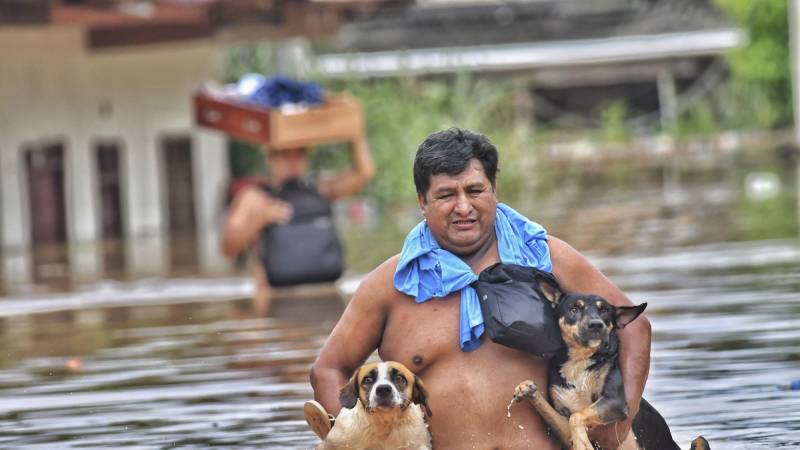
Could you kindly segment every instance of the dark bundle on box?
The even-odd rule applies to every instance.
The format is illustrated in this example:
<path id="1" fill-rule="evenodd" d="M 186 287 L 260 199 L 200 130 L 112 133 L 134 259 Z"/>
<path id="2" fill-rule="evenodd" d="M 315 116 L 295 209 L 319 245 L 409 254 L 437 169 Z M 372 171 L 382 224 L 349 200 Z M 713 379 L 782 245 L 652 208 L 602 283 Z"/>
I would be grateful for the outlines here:
<path id="1" fill-rule="evenodd" d="M 260 144 L 276 150 L 298 147 L 306 147 L 327 142 L 348 141 L 363 132 L 363 116 L 360 102 L 345 94 L 325 95 L 313 85 L 294 82 L 284 77 L 274 77 L 269 79 L 257 80 L 246 95 L 227 89 L 203 88 L 194 95 L 195 118 L 198 125 L 221 131 L 235 138 Z"/>

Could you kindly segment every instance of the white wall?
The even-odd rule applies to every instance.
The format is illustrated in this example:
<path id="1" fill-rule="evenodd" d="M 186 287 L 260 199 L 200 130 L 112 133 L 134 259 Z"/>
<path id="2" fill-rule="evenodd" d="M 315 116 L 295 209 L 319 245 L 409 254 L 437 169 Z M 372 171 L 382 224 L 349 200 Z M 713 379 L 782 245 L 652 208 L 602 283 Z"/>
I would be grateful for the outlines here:
<path id="1" fill-rule="evenodd" d="M 122 144 L 124 229 L 129 239 L 129 267 L 137 274 L 156 275 L 164 269 L 164 223 L 162 204 L 162 181 L 159 176 L 160 154 L 159 142 L 164 133 L 200 135 L 193 123 L 191 93 L 205 81 L 219 76 L 221 48 L 210 40 L 88 52 L 84 47 L 83 31 L 70 27 L 2 27 L 0 32 L 0 205 L 2 209 L 2 253 L 5 261 L 4 276 L 11 283 L 26 282 L 24 251 L 30 243 L 26 188 L 21 149 L 25 144 L 55 139 L 62 140 L 65 145 L 67 224 L 70 247 L 70 263 L 75 279 L 92 278 L 99 272 L 99 251 L 94 244 L 100 234 L 93 146 L 99 139 L 116 139 Z M 224 150 L 224 139 L 204 140 L 202 152 L 194 149 L 195 158 L 211 158 L 213 163 L 195 162 L 195 167 L 223 164 L 223 168 L 201 178 L 204 195 L 216 195 L 227 175 L 226 159 L 219 156 Z M 208 236 L 211 211 L 201 205 L 208 201 L 203 199 L 198 206 L 198 224 Z M 204 255 L 204 260 L 214 259 L 214 255 Z M 217 250 L 201 246 L 207 252 Z"/>

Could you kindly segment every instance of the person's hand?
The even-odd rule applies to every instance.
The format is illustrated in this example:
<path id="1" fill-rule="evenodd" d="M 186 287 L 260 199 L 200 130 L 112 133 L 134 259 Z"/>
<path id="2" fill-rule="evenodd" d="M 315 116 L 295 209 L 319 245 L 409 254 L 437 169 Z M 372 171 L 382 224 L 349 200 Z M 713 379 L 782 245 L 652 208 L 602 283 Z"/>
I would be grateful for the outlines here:
<path id="1" fill-rule="evenodd" d="M 256 186 L 249 186 L 237 193 L 230 207 L 222 232 L 221 246 L 223 252 L 226 256 L 233 257 L 241 252 L 254 242 L 263 228 L 268 225 L 278 223 L 287 223 L 291 218 L 293 214 L 292 208 L 289 204 L 272 197 Z"/>
<path id="2" fill-rule="evenodd" d="M 626 419 L 626 420 L 592 428 L 589 432 L 590 440 L 599 444 L 602 449 L 610 450 L 619 448 L 622 442 L 624 441 L 631 429 L 631 419 Z"/>
<path id="3" fill-rule="evenodd" d="M 248 221 L 252 221 L 254 228 L 259 229 L 271 224 L 285 224 L 291 219 L 293 211 L 291 205 L 271 196 L 257 188 L 249 188 L 243 192 L 238 200 L 237 210 L 238 209 L 247 211 L 246 215 Z"/>
<path id="4" fill-rule="evenodd" d="M 287 224 L 291 219 L 293 212 L 292 206 L 288 203 L 282 201 L 263 193 L 258 193 L 261 194 L 261 200 L 257 206 L 258 216 L 262 222 L 263 226 L 274 224 Z"/>

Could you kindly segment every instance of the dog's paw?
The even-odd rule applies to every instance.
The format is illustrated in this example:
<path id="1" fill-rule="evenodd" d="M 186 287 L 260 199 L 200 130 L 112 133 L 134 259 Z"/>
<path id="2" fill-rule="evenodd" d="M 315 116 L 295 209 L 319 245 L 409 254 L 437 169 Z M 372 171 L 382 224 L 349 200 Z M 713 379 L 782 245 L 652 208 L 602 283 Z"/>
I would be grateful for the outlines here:
<path id="1" fill-rule="evenodd" d="M 520 383 L 515 389 L 514 398 L 516 401 L 520 401 L 523 399 L 527 399 L 532 400 L 535 396 L 538 390 L 538 389 L 534 381 L 527 380 Z"/>
<path id="2" fill-rule="evenodd" d="M 569 422 L 572 439 L 572 450 L 594 450 L 594 447 L 589 439 L 587 429 L 582 417 L 576 414 L 574 414 L 570 417 Z"/>
<path id="3" fill-rule="evenodd" d="M 582 437 L 580 433 L 576 434 L 573 434 L 572 445 L 572 450 L 595 450 L 595 448 L 589 439 L 587 435 L 584 434 Z"/>

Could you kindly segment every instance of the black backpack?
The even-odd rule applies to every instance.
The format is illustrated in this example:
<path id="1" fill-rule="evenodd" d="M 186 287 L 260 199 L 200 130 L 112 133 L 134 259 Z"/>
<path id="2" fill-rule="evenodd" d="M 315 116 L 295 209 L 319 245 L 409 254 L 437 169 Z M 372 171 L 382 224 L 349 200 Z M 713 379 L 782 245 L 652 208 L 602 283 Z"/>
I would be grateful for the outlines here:
<path id="1" fill-rule="evenodd" d="M 268 189 L 269 194 L 293 206 L 293 216 L 288 224 L 271 224 L 261 231 L 260 258 L 271 286 L 283 286 L 334 281 L 340 277 L 343 271 L 343 252 L 336 231 L 330 202 L 319 193 L 317 189 L 300 179 L 288 181 L 278 188 Z"/>

